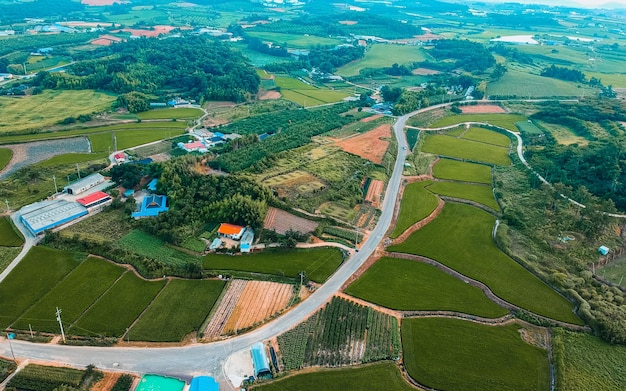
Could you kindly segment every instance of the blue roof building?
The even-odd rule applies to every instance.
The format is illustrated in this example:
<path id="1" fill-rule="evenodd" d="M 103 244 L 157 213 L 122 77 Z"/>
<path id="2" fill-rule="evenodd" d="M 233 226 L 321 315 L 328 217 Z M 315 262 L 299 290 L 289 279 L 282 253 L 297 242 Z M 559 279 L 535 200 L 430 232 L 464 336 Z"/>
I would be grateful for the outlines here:
<path id="1" fill-rule="evenodd" d="M 603 245 L 604 246 L 600 246 L 598 250 L 599 253 L 604 256 L 608 254 L 609 252 L 609 248 Z"/>
<path id="2" fill-rule="evenodd" d="M 169 209 L 166 205 L 167 197 L 163 195 L 152 195 L 144 197 L 142 202 L 140 210 L 131 214 L 132 218 L 139 219 L 145 217 L 155 217 L 160 213 L 168 211 Z"/>
<path id="3" fill-rule="evenodd" d="M 215 238 L 212 242 L 209 247 L 209 250 L 214 251 L 218 249 L 222 244 L 222 240 L 218 238 Z"/>
<path id="4" fill-rule="evenodd" d="M 155 190 L 156 192 L 156 187 L 159 179 L 155 178 L 148 183 L 147 188 L 149 190 L 154 192 Z"/>
<path id="5" fill-rule="evenodd" d="M 225 135 L 223 133 L 219 132 L 214 132 L 213 135 L 213 137 L 219 137 L 220 139 L 224 139 Z"/>
<path id="6" fill-rule="evenodd" d="M 134 191 L 133 189 L 130 189 L 126 190 L 123 194 L 124 197 L 130 197 L 134 195 Z"/>
<path id="7" fill-rule="evenodd" d="M 200 376 L 198 377 L 194 377 L 191 381 L 189 391 L 219 391 L 219 383 L 216 382 L 214 378 L 207 376 Z"/>
<path id="8" fill-rule="evenodd" d="M 269 365 L 269 361 L 263 343 L 259 342 L 252 345 L 251 350 L 252 359 L 254 368 L 254 373 L 255 377 L 271 376 L 271 371 Z"/>

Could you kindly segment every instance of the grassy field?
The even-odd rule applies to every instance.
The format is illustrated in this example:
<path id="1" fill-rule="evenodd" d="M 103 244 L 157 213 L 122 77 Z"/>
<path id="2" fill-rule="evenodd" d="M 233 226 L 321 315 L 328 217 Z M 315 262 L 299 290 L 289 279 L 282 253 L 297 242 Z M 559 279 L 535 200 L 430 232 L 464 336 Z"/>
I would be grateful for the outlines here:
<path id="1" fill-rule="evenodd" d="M 597 274 L 603 278 L 616 284 L 620 284 L 621 287 L 626 287 L 626 256 L 623 256 L 612 262 L 600 269 L 598 269 Z"/>
<path id="2" fill-rule="evenodd" d="M 481 142 L 498 146 L 505 147 L 509 147 L 511 143 L 510 139 L 505 135 L 486 129 L 473 127 L 463 134 L 462 138 L 464 139 Z"/>
<path id="3" fill-rule="evenodd" d="M 183 265 L 189 261 L 196 261 L 200 264 L 200 258 L 192 256 L 169 247 L 163 241 L 140 230 L 132 230 L 117 241 L 115 245 L 118 247 L 127 249 L 141 255 L 161 261 L 169 265 Z"/>
<path id="4" fill-rule="evenodd" d="M 429 319 L 404 319 L 402 326 L 402 338 L 405 364 L 407 371 L 412 378 L 429 387 L 444 390 L 513 390 L 517 391 L 546 390 L 550 388 L 550 371 L 547 351 L 528 344 L 521 339 L 519 330 L 521 326 L 514 324 L 503 326 L 488 326 L 455 319 L 431 318 Z"/>
<path id="5" fill-rule="evenodd" d="M 69 331 L 71 334 L 103 336 L 121 336 L 126 330 L 139 316 L 165 284 L 165 281 L 144 281 L 130 272 L 126 272 L 122 278 L 105 293 L 74 325 Z"/>
<path id="6" fill-rule="evenodd" d="M 491 167 L 485 165 L 458 161 L 449 159 L 441 159 L 433 168 L 433 174 L 436 178 L 469 182 L 488 184 L 492 183 Z"/>
<path id="7" fill-rule="evenodd" d="M 343 391 L 347 390 L 354 391 L 386 390 L 391 391 L 413 391 L 417 390 L 404 380 L 396 364 L 389 361 L 382 362 L 358 367 L 347 367 L 339 369 L 327 369 L 297 374 L 268 383 L 252 387 L 251 390 L 258 391 L 300 391 L 304 389 L 304 385 L 315 385 L 315 389 L 321 391 Z"/>
<path id="8" fill-rule="evenodd" d="M 530 121 L 521 121 L 517 123 L 516 122 L 516 126 L 522 134 L 523 135 L 537 136 L 543 134 L 543 132 L 529 120 Z"/>
<path id="9" fill-rule="evenodd" d="M 167 108 L 163 109 L 157 109 L 144 112 L 140 113 L 136 116 L 143 120 L 158 119 L 196 119 L 203 115 L 203 110 L 196 108 Z"/>
<path id="10" fill-rule="evenodd" d="M 324 37 L 320 37 L 309 35 L 287 34 L 282 33 L 264 32 L 250 31 L 246 33 L 253 37 L 258 38 L 264 41 L 270 41 L 279 44 L 286 42 L 288 42 L 290 47 L 297 48 L 311 48 L 319 45 L 326 46 L 335 46 L 343 43 L 343 41 L 336 39 Z"/>
<path id="11" fill-rule="evenodd" d="M 611 345 L 590 334 L 569 332 L 561 329 L 554 330 L 553 345 L 554 353 L 556 362 L 564 365 L 557 364 L 557 380 L 556 389 L 560 391 L 575 390 L 588 390 L 621 391 L 626 383 L 626 346 Z"/>
<path id="12" fill-rule="evenodd" d="M 31 129 L 41 129 L 55 124 L 68 117 L 99 112 L 109 109 L 115 100 L 115 96 L 91 90 L 82 90 L 78 91 L 68 90 L 46 90 L 40 94 L 24 97 L 0 97 L 0 134 L 9 131 L 13 132 Z"/>
<path id="13" fill-rule="evenodd" d="M 13 153 L 14 152 L 10 149 L 4 148 L 0 148 L 0 171 L 8 164 L 12 157 Z"/>
<path id="14" fill-rule="evenodd" d="M 391 67 L 394 63 L 401 64 L 408 64 L 414 62 L 424 61 L 426 58 L 422 49 L 415 46 L 378 44 L 377 44 L 371 46 L 366 52 L 362 59 L 355 61 L 341 67 L 337 70 L 337 74 L 346 77 L 359 75 L 360 71 L 365 68 L 378 68 Z"/>
<path id="15" fill-rule="evenodd" d="M 97 242 L 114 241 L 126 235 L 132 229 L 131 221 L 125 213 L 123 209 L 110 209 L 101 212 L 87 219 L 78 222 L 60 231 L 61 236 L 66 236 L 71 237 L 76 235 L 82 239 Z"/>
<path id="16" fill-rule="evenodd" d="M 444 117 L 433 122 L 429 127 L 434 128 L 444 127 L 458 124 L 466 122 L 480 122 L 502 127 L 513 131 L 517 131 L 516 123 L 522 121 L 526 121 L 527 117 L 522 115 L 514 114 L 458 114 Z"/>
<path id="17" fill-rule="evenodd" d="M 64 279 L 53 288 L 34 305 L 27 310 L 11 327 L 17 329 L 28 330 L 30 324 L 34 330 L 49 332 L 59 332 L 59 326 L 54 315 L 56 307 L 62 308 L 63 314 L 63 320 L 66 325 L 71 324 L 101 295 L 122 275 L 125 269 L 97 258 L 88 258 L 78 266 Z"/>
<path id="18" fill-rule="evenodd" d="M 13 247 L 17 247 L 22 245 L 23 241 L 23 237 L 13 227 L 9 217 L 0 217 L 0 246 Z"/>
<path id="19" fill-rule="evenodd" d="M 136 340 L 160 342 L 165 341 L 179 341 L 193 331 L 197 331 L 210 312 L 225 285 L 225 281 L 215 280 L 172 280 L 154 301 L 129 332 L 132 339 Z"/>
<path id="20" fill-rule="evenodd" d="M 426 138 L 422 147 L 422 151 L 424 152 L 453 157 L 492 164 L 501 165 L 507 165 L 511 164 L 511 160 L 508 154 L 508 149 L 480 142 L 465 140 L 443 135 L 428 135 Z"/>
<path id="21" fill-rule="evenodd" d="M 69 253 L 40 246 L 32 248 L 26 256 L 6 278 L 0 285 L 0 295 L 3 299 L 0 303 L 0 330 L 5 328 L 42 297 L 70 272 L 79 262 Z M 3 298 L 10 298 L 9 301 Z"/>
<path id="22" fill-rule="evenodd" d="M 501 210 L 495 199 L 491 186 L 477 184 L 473 184 L 450 182 L 436 182 L 426 188 L 428 190 L 437 194 L 450 197 L 464 199 L 477 202 L 490 208 L 496 211 Z"/>
<path id="23" fill-rule="evenodd" d="M 510 70 L 499 80 L 488 84 L 487 89 L 486 96 L 492 96 L 496 95 L 505 96 L 516 96 L 522 98 L 536 98 L 557 96 L 560 97 L 576 97 L 582 95 L 582 89 L 578 88 L 576 84 L 555 79 L 536 75 L 521 71 L 514 70 Z"/>
<path id="24" fill-rule="evenodd" d="M 121 150 L 156 141 L 175 136 L 184 133 L 184 124 L 181 122 L 173 122 L 171 123 L 183 125 L 175 128 L 170 127 L 164 128 L 160 127 L 162 123 L 158 125 L 146 126 L 145 125 L 140 128 L 121 131 L 115 131 L 115 137 L 117 141 L 117 150 Z M 106 132 L 90 135 L 89 138 L 94 152 L 104 152 L 113 151 L 113 137 L 111 132 Z"/>
<path id="25" fill-rule="evenodd" d="M 14 260 L 21 251 L 21 247 L 0 247 L 0 273 L 4 271 L 9 264 Z"/>
<path id="26" fill-rule="evenodd" d="M 338 102 L 349 95 L 349 94 L 339 91 L 320 88 L 305 83 L 297 79 L 291 77 L 277 76 L 274 81 L 277 86 L 281 88 L 281 92 L 283 98 L 299 104 L 300 105 L 306 107 L 329 103 Z"/>
<path id="27" fill-rule="evenodd" d="M 56 156 L 44 161 L 37 164 L 37 166 L 44 167 L 53 167 L 66 165 L 70 165 L 78 163 L 90 162 L 97 163 L 108 163 L 107 156 L 107 152 L 100 152 L 98 153 L 75 153 L 60 155 Z M 96 160 L 103 159 L 100 161 Z"/>
<path id="28" fill-rule="evenodd" d="M 396 238 L 412 225 L 428 216 L 434 211 L 440 199 L 424 188 L 432 183 L 432 181 L 424 181 L 422 182 L 417 182 L 407 185 L 404 191 L 399 213 L 396 225 L 393 231 L 390 235 L 391 238 Z"/>
<path id="29" fill-rule="evenodd" d="M 291 277 L 297 277 L 299 272 L 305 272 L 307 278 L 322 284 L 339 266 L 343 262 L 341 251 L 335 248 L 314 248 L 312 249 L 278 250 L 266 250 L 261 253 L 237 256 L 214 254 L 209 254 L 204 258 L 203 267 L 208 270 L 223 271 L 243 271 Z"/>
<path id="30" fill-rule="evenodd" d="M 436 260 L 471 278 L 482 281 L 497 295 L 503 299 L 535 313 L 566 322 L 582 324 L 580 320 L 572 311 L 573 305 L 544 283 L 498 249 L 492 240 L 492 230 L 496 218 L 477 208 L 462 204 L 447 203 L 438 218 L 414 233 L 403 243 L 389 247 L 387 250 L 422 255 Z"/>
<path id="31" fill-rule="evenodd" d="M 447 274 L 433 266 L 415 261 L 393 258 L 381 258 L 358 279 L 346 289 L 346 293 L 382 306 L 397 310 L 443 310 L 460 312 L 490 318 L 501 317 L 509 312 L 489 300 L 480 289 L 467 284 Z"/>
<path id="32" fill-rule="evenodd" d="M 584 137 L 576 135 L 570 128 L 565 126 L 561 125 L 554 124 L 541 121 L 537 121 L 538 124 L 549 131 L 551 135 L 555 138 L 558 143 L 564 145 L 578 144 L 580 146 L 586 146 L 589 144 L 589 140 Z"/>

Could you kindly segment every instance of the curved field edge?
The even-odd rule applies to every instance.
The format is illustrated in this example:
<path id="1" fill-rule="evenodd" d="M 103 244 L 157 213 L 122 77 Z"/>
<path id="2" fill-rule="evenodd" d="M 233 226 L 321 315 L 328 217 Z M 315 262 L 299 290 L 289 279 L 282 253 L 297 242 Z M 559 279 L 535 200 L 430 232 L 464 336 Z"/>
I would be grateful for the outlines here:
<path id="1" fill-rule="evenodd" d="M 491 167 L 483 164 L 465 162 L 449 159 L 440 159 L 433 167 L 433 175 L 435 178 L 468 182 L 488 184 L 492 183 Z"/>
<path id="2" fill-rule="evenodd" d="M 496 220 L 493 216 L 475 207 L 456 203 L 446 203 L 441 213 L 435 220 L 414 233 L 401 244 L 390 246 L 387 250 L 424 256 L 435 260 L 453 269 L 462 274 L 485 283 L 497 296 L 513 304 L 540 315 L 561 321 L 579 325 L 584 323 L 573 313 L 573 304 L 497 248 L 492 238 L 492 230 Z"/>
<path id="3" fill-rule="evenodd" d="M 394 310 L 411 311 L 454 311 L 483 317 L 496 318 L 506 315 L 508 311 L 489 300 L 479 288 L 467 284 L 431 265 L 405 259 L 391 258 L 384 257 L 380 259 L 359 278 L 346 289 L 346 293 L 356 297 Z"/>
<path id="4" fill-rule="evenodd" d="M 425 139 L 424 143 L 421 148 L 422 152 L 432 153 L 444 157 L 450 157 L 479 162 L 497 165 L 511 165 L 511 160 L 508 153 L 508 148 L 501 147 L 494 145 L 476 141 L 461 139 L 446 135 L 437 135 L 429 134 Z"/>
<path id="5" fill-rule="evenodd" d="M 424 181 L 409 184 L 405 187 L 402 198 L 399 215 L 394 229 L 390 236 L 392 238 L 396 238 L 409 228 L 409 227 L 430 215 L 436 208 L 438 204 L 438 198 L 425 188 L 433 183 L 433 181 Z"/>
<path id="6" fill-rule="evenodd" d="M 405 366 L 408 373 L 417 382 L 436 389 L 457 390 L 531 390 L 550 389 L 550 370 L 547 350 L 524 343 L 520 334 L 523 327 L 518 324 L 511 324 L 499 326 L 487 326 L 463 320 L 439 318 L 403 319 L 402 330 L 402 338 Z"/>
<path id="7" fill-rule="evenodd" d="M 7 166 L 11 159 L 13 155 L 13 151 L 11 149 L 5 148 L 0 148 L 0 171 L 4 169 Z"/>
<path id="8" fill-rule="evenodd" d="M 500 207 L 496 201 L 493 192 L 492 187 L 487 185 L 441 181 L 437 181 L 426 188 L 427 190 L 439 195 L 472 201 L 488 207 L 496 211 L 500 211 Z"/>
<path id="9" fill-rule="evenodd" d="M 405 381 L 397 365 L 389 361 L 354 367 L 348 367 L 336 369 L 310 369 L 267 383 L 253 386 L 250 390 L 255 391 L 300 391 L 307 388 L 303 385 L 315 385 L 315 389 L 321 391 L 343 391 L 347 390 L 356 391 L 384 390 L 395 391 L 413 391 L 418 390 Z"/>
<path id="10" fill-rule="evenodd" d="M 7 247 L 18 247 L 22 245 L 24 241 L 23 237 L 19 231 L 14 227 L 12 222 L 9 217 L 0 217 L 0 246 Z"/>

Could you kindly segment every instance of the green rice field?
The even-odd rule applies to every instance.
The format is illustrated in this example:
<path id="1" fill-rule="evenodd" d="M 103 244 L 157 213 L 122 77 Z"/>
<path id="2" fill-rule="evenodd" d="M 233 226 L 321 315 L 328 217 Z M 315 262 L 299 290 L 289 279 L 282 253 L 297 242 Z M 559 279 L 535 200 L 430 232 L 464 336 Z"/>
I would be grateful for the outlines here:
<path id="1" fill-rule="evenodd" d="M 162 127 L 163 122 L 156 124 L 152 123 L 141 124 L 142 126 L 134 129 L 130 128 L 122 131 L 107 132 L 89 135 L 89 139 L 92 145 L 93 152 L 104 152 L 113 151 L 113 133 L 117 141 L 117 150 L 122 150 L 144 144 L 176 136 L 184 133 L 185 124 L 182 122 L 173 122 L 171 123 L 179 125 L 175 127 Z"/>
<path id="2" fill-rule="evenodd" d="M 303 391 L 303 385 L 315 385 L 315 389 L 321 391 L 366 391 L 377 390 L 400 391 L 416 391 L 417 389 L 410 385 L 404 380 L 398 367 L 395 363 L 388 361 L 356 367 L 346 367 L 334 369 L 324 369 L 291 375 L 265 384 L 254 386 L 250 389 L 254 391 Z"/>
<path id="3" fill-rule="evenodd" d="M 462 204 L 446 203 L 440 215 L 433 221 L 414 233 L 403 243 L 388 247 L 389 251 L 402 252 L 425 256 L 438 261 L 466 276 L 483 282 L 500 298 L 535 313 L 558 320 L 575 324 L 582 324 L 581 320 L 573 313 L 573 304 L 567 300 L 498 249 L 492 239 L 492 231 L 495 221 L 495 217 L 477 208 Z"/>
<path id="4" fill-rule="evenodd" d="M 281 76 L 277 76 L 274 81 L 277 86 L 281 88 L 281 93 L 283 98 L 299 104 L 304 107 L 308 107 L 328 103 L 338 102 L 349 95 L 349 94 L 339 91 L 319 88 L 315 86 L 307 84 L 295 78 Z"/>
<path id="5" fill-rule="evenodd" d="M 492 390 L 512 390 L 521 391 L 548 390 L 550 386 L 550 372 L 547 350 L 525 343 L 520 336 L 520 325 L 493 326 L 477 324 L 469 321 L 440 318 L 424 318 L 422 319 L 404 319 L 402 325 L 402 340 L 405 366 L 409 375 L 418 382 L 432 388 L 451 391 Z"/>
<path id="6" fill-rule="evenodd" d="M 156 109 L 144 112 L 142 112 L 137 115 L 140 119 L 144 120 L 159 119 L 197 119 L 203 115 L 203 110 L 196 108 L 166 108 L 162 109 Z"/>
<path id="7" fill-rule="evenodd" d="M 426 59 L 424 52 L 421 48 L 415 46 L 382 44 L 375 44 L 368 48 L 363 58 L 352 62 L 341 67 L 337 70 L 337 74 L 344 77 L 357 76 L 362 69 L 369 68 L 379 68 L 390 67 L 395 63 L 403 65 L 415 62 L 420 62 Z"/>
<path id="8" fill-rule="evenodd" d="M 489 300 L 481 290 L 445 273 L 431 265 L 410 260 L 395 258 L 381 258 L 358 279 L 346 289 L 346 293 L 359 298 L 391 309 L 404 311 L 417 310 L 428 311 L 440 310 L 460 312 L 483 317 L 494 318 L 506 315 L 508 311 Z"/>
<path id="9" fill-rule="evenodd" d="M 116 247 L 127 249 L 143 256 L 161 261 L 168 265 L 183 265 L 190 261 L 194 261 L 200 263 L 200 258 L 184 253 L 166 245 L 162 240 L 156 237 L 139 230 L 132 230 L 118 240 L 115 244 Z"/>
<path id="10" fill-rule="evenodd" d="M 23 241 L 23 237 L 17 231 L 13 226 L 9 218 L 10 217 L 0 217 L 0 246 L 11 247 L 17 247 L 22 245 Z"/>
<path id="11" fill-rule="evenodd" d="M 537 136 L 543 134 L 543 132 L 536 126 L 530 121 L 521 121 L 517 123 L 516 122 L 516 126 L 523 135 Z"/>
<path id="12" fill-rule="evenodd" d="M 8 164 L 11 159 L 13 155 L 13 151 L 11 149 L 5 148 L 0 148 L 0 171 Z"/>
<path id="13" fill-rule="evenodd" d="M 220 280 L 172 280 L 152 303 L 134 326 L 130 329 L 128 339 L 159 342 L 182 340 L 184 336 L 198 329 L 207 317 L 225 286 L 225 282 Z"/>
<path id="14" fill-rule="evenodd" d="M 502 78 L 494 82 L 490 82 L 487 86 L 486 96 L 515 96 L 521 98 L 525 98 L 560 97 L 577 97 L 582 94 L 582 90 L 574 83 L 567 82 L 552 78 L 536 75 L 521 71 L 513 70 L 509 70 Z"/>
<path id="15" fill-rule="evenodd" d="M 432 184 L 432 181 L 423 181 L 409 184 L 405 188 L 402 199 L 399 213 L 395 228 L 390 235 L 391 238 L 396 238 L 412 225 L 425 218 L 436 209 L 439 199 L 425 188 Z"/>
<path id="16" fill-rule="evenodd" d="M 313 248 L 311 249 L 279 250 L 266 250 L 260 253 L 235 256 L 216 254 L 209 254 L 204 257 L 203 266 L 205 270 L 220 271 L 241 271 L 291 277 L 296 278 L 300 272 L 304 271 L 307 278 L 322 284 L 339 266 L 343 261 L 342 252 L 335 248 Z"/>
<path id="17" fill-rule="evenodd" d="M 74 153 L 59 155 L 53 157 L 37 164 L 37 166 L 42 167 L 52 167 L 59 166 L 72 165 L 78 163 L 91 162 L 95 162 L 98 160 L 103 163 L 108 163 L 107 156 L 107 152 L 101 152 L 97 153 Z"/>
<path id="18" fill-rule="evenodd" d="M 466 140 L 444 135 L 428 135 L 425 140 L 421 150 L 424 152 L 446 156 L 498 165 L 507 165 L 511 164 L 511 160 L 508 154 L 508 149 L 501 147 L 476 141 Z"/>
<path id="19" fill-rule="evenodd" d="M 436 178 L 443 179 L 477 183 L 490 184 L 492 183 L 491 167 L 484 165 L 448 159 L 440 159 L 433 168 L 433 174 Z"/>
<path id="20" fill-rule="evenodd" d="M 527 117 L 522 115 L 514 114 L 458 114 L 444 117 L 433 122 L 429 127 L 434 128 L 444 127 L 469 122 L 480 122 L 502 127 L 513 131 L 517 131 L 516 123 L 522 121 L 526 121 Z"/>
<path id="21" fill-rule="evenodd" d="M 427 187 L 427 190 L 440 195 L 445 196 L 473 201 L 486 206 L 496 211 L 500 211 L 500 208 L 494 197 L 492 187 L 488 185 L 451 182 L 444 182 L 438 181 Z"/>
<path id="22" fill-rule="evenodd" d="M 469 140 L 481 142 L 498 146 L 505 147 L 509 147 L 511 143 L 510 139 L 505 135 L 496 132 L 491 130 L 476 127 L 472 127 L 466 132 L 461 136 L 461 138 Z"/>
<path id="23" fill-rule="evenodd" d="M 326 46 L 335 46 L 344 42 L 338 39 L 308 35 L 290 34 L 269 32 L 251 31 L 246 33 L 253 37 L 258 38 L 264 41 L 270 41 L 279 44 L 286 42 L 288 42 L 290 47 L 297 48 L 311 48 L 319 45 Z"/>

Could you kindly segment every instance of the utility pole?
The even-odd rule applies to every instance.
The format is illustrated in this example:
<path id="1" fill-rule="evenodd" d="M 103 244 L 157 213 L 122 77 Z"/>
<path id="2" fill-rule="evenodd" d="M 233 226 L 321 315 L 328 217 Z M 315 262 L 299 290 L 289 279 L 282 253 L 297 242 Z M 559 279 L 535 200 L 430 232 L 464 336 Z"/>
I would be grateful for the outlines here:
<path id="1" fill-rule="evenodd" d="M 62 312 L 57 306 L 56 308 L 56 320 L 59 322 L 60 328 L 62 334 L 62 338 L 64 343 L 66 342 L 66 340 L 62 323 L 61 316 L 61 312 Z"/>
<path id="2" fill-rule="evenodd" d="M 78 163 L 76 163 L 76 167 L 79 180 L 80 178 L 81 180 L 81 177 L 79 169 Z"/>
<path id="3" fill-rule="evenodd" d="M 300 278 L 300 286 L 302 286 L 303 282 L 304 272 L 300 272 L 299 274 Z"/>
<path id="4" fill-rule="evenodd" d="M 355 226 L 355 249 L 357 249 L 358 242 L 359 228 L 358 226 Z"/>
<path id="5" fill-rule="evenodd" d="M 52 176 L 53 178 L 55 189 L 55 194 L 58 193 L 58 189 L 56 181 L 56 179 L 55 175 Z"/>
<path id="6" fill-rule="evenodd" d="M 7 339 L 9 343 L 10 348 L 13 359 L 13 361 L 17 362 L 16 361 L 16 360 L 13 349 L 12 348 L 11 340 L 15 337 L 15 334 L 11 333 L 7 333 Z"/>
<path id="7" fill-rule="evenodd" d="M 6 209 L 7 207 L 7 212 L 8 212 L 10 211 L 8 199 L 5 199 Z"/>

